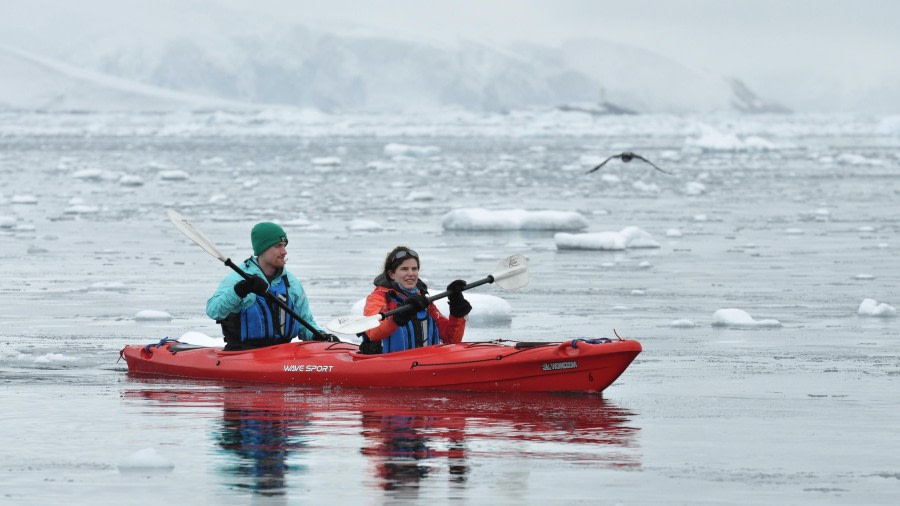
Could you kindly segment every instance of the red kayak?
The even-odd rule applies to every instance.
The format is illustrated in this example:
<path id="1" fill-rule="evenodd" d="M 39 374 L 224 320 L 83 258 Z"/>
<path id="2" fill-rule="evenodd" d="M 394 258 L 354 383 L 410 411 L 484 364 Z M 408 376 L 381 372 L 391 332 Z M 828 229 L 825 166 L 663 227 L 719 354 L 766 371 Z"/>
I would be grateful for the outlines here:
<path id="1" fill-rule="evenodd" d="M 250 382 L 319 386 L 400 388 L 420 388 L 477 391 L 601 392 L 618 378 L 643 349 L 637 340 L 573 339 L 562 343 L 478 342 L 432 346 L 380 355 L 360 354 L 355 344 L 308 341 L 295 342 L 251 350 L 224 351 L 220 348 L 203 347 L 166 340 L 148 346 L 128 345 L 119 354 L 126 359 L 130 373 Z"/>

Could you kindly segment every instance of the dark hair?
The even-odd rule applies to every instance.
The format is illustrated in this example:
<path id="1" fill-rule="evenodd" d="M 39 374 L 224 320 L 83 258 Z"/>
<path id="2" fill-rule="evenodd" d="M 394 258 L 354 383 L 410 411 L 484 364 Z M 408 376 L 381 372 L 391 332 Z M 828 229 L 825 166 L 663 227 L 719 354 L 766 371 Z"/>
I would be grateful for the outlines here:
<path id="1" fill-rule="evenodd" d="M 384 276 L 388 276 L 389 271 L 393 271 L 404 261 L 409 258 L 413 258 L 417 261 L 417 266 L 420 266 L 420 262 L 418 254 L 413 250 L 405 246 L 397 246 L 386 256 L 384 264 Z"/>

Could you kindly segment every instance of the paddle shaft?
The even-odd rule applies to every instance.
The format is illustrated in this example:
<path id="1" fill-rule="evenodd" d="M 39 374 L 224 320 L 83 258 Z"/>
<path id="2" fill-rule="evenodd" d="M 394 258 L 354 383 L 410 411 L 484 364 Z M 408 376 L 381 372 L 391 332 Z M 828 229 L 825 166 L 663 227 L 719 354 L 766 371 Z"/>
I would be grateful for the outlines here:
<path id="1" fill-rule="evenodd" d="M 272 301 L 287 313 L 298 321 L 317 337 L 321 340 L 325 340 L 326 339 L 319 330 L 314 327 L 289 307 L 287 303 L 267 291 L 266 294 L 266 299 Z M 248 274 L 235 264 L 234 264 L 230 258 L 226 258 L 224 261 L 225 265 L 231 268 L 247 281 L 252 277 Z"/>
<path id="2" fill-rule="evenodd" d="M 486 284 L 494 283 L 494 275 L 490 275 L 485 278 L 469 283 L 459 291 L 461 292 Z M 381 319 L 383 320 L 396 314 L 406 312 L 412 309 L 412 306 L 407 304 L 383 313 L 378 313 L 381 315 Z M 428 302 L 430 303 L 450 295 L 450 291 L 444 291 L 427 298 Z"/>

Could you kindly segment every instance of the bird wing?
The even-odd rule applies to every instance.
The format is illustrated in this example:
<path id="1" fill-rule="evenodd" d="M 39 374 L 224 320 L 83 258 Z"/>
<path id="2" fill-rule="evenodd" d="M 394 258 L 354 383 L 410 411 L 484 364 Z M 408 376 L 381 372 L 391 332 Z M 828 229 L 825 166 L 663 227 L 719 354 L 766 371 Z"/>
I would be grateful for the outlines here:
<path id="1" fill-rule="evenodd" d="M 612 159 L 620 157 L 622 155 L 614 155 L 609 157 L 605 160 L 587 172 L 588 174 L 596 171 L 599 169 Z"/>
<path id="2" fill-rule="evenodd" d="M 632 153 L 633 156 L 649 164 L 657 170 L 666 174 L 672 175 L 671 174 L 671 173 L 667 171 L 662 169 L 647 159 L 640 155 Z"/>

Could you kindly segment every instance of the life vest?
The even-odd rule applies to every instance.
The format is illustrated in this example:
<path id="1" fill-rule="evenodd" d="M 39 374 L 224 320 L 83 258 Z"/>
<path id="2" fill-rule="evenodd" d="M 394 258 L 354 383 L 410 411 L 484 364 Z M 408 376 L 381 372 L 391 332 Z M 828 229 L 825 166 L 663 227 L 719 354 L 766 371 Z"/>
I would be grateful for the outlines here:
<path id="1" fill-rule="evenodd" d="M 227 316 L 224 320 L 220 320 L 228 349 L 253 348 L 288 342 L 300 332 L 301 323 L 266 297 L 257 296 L 253 304 L 239 313 L 233 313 Z M 281 283 L 269 285 L 269 293 L 285 302 L 290 309 L 296 312 L 295 306 L 289 295 L 289 284 L 288 277 L 284 275 Z"/>
<path id="2" fill-rule="evenodd" d="M 400 327 L 387 338 L 382 340 L 382 352 L 387 353 L 406 350 L 429 345 L 436 345 L 441 343 L 437 325 L 426 308 L 414 314 L 406 325 Z M 393 290 L 386 292 L 389 310 L 402 305 L 404 301 Z"/>

